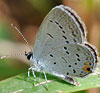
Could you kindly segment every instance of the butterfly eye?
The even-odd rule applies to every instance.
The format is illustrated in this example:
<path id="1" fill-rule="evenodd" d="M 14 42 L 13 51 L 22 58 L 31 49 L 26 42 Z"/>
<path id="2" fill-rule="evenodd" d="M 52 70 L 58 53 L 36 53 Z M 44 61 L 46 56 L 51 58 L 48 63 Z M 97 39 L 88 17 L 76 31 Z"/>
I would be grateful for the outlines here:
<path id="1" fill-rule="evenodd" d="M 26 53 L 25 51 L 25 55 L 29 61 L 30 59 L 33 55 L 33 53 L 31 52 Z"/>

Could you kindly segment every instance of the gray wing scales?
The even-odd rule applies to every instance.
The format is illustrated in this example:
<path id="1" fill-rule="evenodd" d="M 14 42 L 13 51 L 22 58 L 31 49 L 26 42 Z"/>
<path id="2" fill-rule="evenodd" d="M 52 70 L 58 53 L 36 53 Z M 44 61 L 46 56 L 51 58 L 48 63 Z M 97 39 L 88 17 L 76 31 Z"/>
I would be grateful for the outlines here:
<path id="1" fill-rule="evenodd" d="M 53 51 L 52 51 L 46 56 L 40 59 L 40 62 L 44 62 L 42 63 L 44 64 L 46 68 L 43 68 L 49 72 L 55 73 L 61 75 L 59 74 L 66 76 L 84 77 L 84 76 L 88 75 L 88 74 L 93 72 L 95 67 L 95 58 L 93 53 L 92 55 L 92 53 L 89 48 L 88 49 L 85 45 L 71 44 L 68 44 L 64 45 L 60 47 L 53 49 Z"/>
<path id="2" fill-rule="evenodd" d="M 41 26 L 40 27 L 34 46 L 34 55 L 36 59 L 37 57 L 37 59 L 47 55 L 52 49 L 58 46 L 65 45 L 63 44 L 78 43 L 82 43 L 84 41 L 85 35 L 83 35 L 85 32 L 85 30 L 83 30 L 79 23 L 80 23 L 80 20 L 74 16 L 73 12 L 70 8 L 61 6 L 59 7 L 57 7 L 51 10 L 44 20 Z"/>

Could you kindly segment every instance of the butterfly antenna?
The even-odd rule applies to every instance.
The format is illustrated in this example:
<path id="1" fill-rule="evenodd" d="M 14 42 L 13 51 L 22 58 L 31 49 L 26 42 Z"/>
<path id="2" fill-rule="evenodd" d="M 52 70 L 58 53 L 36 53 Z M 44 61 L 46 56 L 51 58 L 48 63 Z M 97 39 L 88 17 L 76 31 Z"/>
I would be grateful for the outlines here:
<path id="1" fill-rule="evenodd" d="M 29 47 L 32 53 L 32 49 L 30 45 L 27 40 L 18 28 L 13 24 L 10 25 L 21 35 L 21 36 L 26 43 Z"/>
<path id="2" fill-rule="evenodd" d="M 19 54 L 20 53 L 11 55 L 1 56 L 1 59 L 9 58 L 13 56 L 14 57 L 21 55 L 23 55 L 23 53 Z"/>

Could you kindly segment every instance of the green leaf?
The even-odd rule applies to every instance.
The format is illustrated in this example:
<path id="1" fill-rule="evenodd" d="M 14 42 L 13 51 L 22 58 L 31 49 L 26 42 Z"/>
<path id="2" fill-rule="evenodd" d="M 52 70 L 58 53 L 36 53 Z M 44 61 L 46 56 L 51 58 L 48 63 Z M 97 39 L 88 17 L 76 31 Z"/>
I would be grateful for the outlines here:
<path id="1" fill-rule="evenodd" d="M 59 92 L 65 93 L 74 92 L 88 89 L 93 88 L 100 87 L 100 77 L 99 79 L 97 75 L 91 75 L 85 78 L 77 78 L 77 80 L 80 84 L 80 86 L 75 86 L 68 83 L 56 77 L 49 74 L 47 74 L 47 76 L 48 80 L 52 80 L 52 81 L 48 83 L 48 90 L 46 89 L 46 85 L 40 85 L 35 87 L 34 85 L 33 87 L 33 82 L 34 84 L 33 79 L 34 79 L 32 75 L 30 77 L 28 81 L 27 78 L 28 80 L 27 75 L 27 73 L 23 74 L 10 78 L 0 82 L 0 93 L 61 93 Z M 39 78 L 39 74 L 41 73 L 36 72 L 37 80 L 38 82 L 39 80 L 38 81 Z M 40 82 L 45 82 L 43 74 L 40 79 L 42 81 Z"/>
<path id="2" fill-rule="evenodd" d="M 15 59 L 3 59 L 5 60 L 0 59 L 0 81 L 7 78 L 14 76 L 19 74 L 24 73 L 27 71 L 28 66 L 26 64 L 22 64 L 22 62 Z M 21 65 L 19 68 L 18 64 Z M 17 64 L 17 65 L 16 66 L 16 64 Z"/>

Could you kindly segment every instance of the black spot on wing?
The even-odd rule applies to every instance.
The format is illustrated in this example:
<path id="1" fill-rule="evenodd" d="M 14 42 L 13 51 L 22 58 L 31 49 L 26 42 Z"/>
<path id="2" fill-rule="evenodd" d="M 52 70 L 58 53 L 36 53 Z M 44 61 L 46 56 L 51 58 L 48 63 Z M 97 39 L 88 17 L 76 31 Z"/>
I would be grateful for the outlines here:
<path id="1" fill-rule="evenodd" d="M 56 64 L 56 62 L 53 63 Z"/>
<path id="2" fill-rule="evenodd" d="M 48 20 L 52 23 L 54 22 L 52 20 Z"/>
<path id="3" fill-rule="evenodd" d="M 76 73 L 76 71 L 77 70 L 73 69 L 73 73 Z"/>
<path id="4" fill-rule="evenodd" d="M 62 31 L 65 35 L 65 31 L 63 30 Z"/>
<path id="5" fill-rule="evenodd" d="M 69 41 L 66 41 L 66 43 L 69 43 Z"/>
<path id="6" fill-rule="evenodd" d="M 79 57 L 79 54 L 76 54 L 77 57 Z"/>
<path id="7" fill-rule="evenodd" d="M 67 39 L 67 37 L 65 36 L 61 36 L 65 39 Z"/>
<path id="8" fill-rule="evenodd" d="M 71 67 L 71 65 L 67 66 L 70 67 Z"/>
<path id="9" fill-rule="evenodd" d="M 59 23 L 56 21 L 55 22 L 58 26 Z"/>
<path id="10" fill-rule="evenodd" d="M 51 38 L 53 38 L 53 36 L 49 33 L 45 33 Z"/>
<path id="11" fill-rule="evenodd" d="M 52 56 L 54 55 L 50 54 L 51 57 L 54 57 Z"/>
<path id="12" fill-rule="evenodd" d="M 68 71 L 66 74 L 69 75 Z"/>
<path id="13" fill-rule="evenodd" d="M 89 71 L 91 71 L 91 69 L 89 68 L 86 69 Z"/>
<path id="14" fill-rule="evenodd" d="M 74 64 L 77 65 L 77 63 Z"/>
<path id="15" fill-rule="evenodd" d="M 91 65 L 91 63 L 88 64 Z"/>
<path id="16" fill-rule="evenodd" d="M 81 61 L 79 60 L 81 59 L 77 58 L 78 61 Z"/>
<path id="17" fill-rule="evenodd" d="M 67 47 L 64 47 L 65 50 L 67 50 Z"/>
<path id="18" fill-rule="evenodd" d="M 70 54 L 68 53 L 70 52 L 66 51 L 67 54 Z"/>
<path id="19" fill-rule="evenodd" d="M 63 27 L 59 25 L 59 28 L 62 29 L 63 29 Z"/>

